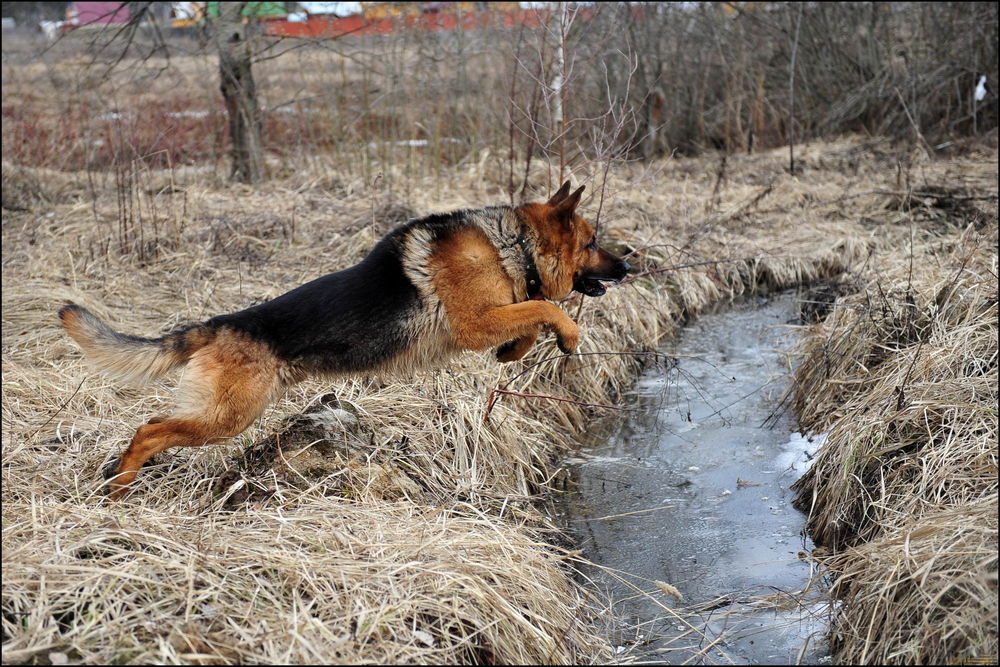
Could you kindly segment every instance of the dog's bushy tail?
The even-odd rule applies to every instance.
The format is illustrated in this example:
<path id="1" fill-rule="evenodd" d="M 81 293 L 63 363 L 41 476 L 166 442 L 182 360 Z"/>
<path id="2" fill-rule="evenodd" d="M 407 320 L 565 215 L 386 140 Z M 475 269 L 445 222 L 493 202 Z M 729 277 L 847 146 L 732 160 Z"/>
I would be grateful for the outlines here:
<path id="1" fill-rule="evenodd" d="M 60 309 L 58 315 L 67 333 L 79 344 L 88 360 L 100 370 L 124 382 L 139 383 L 149 382 L 184 364 L 196 350 L 208 343 L 214 336 L 212 331 L 203 325 L 196 325 L 174 331 L 160 338 L 151 339 L 121 333 L 116 331 L 83 307 L 70 303 Z"/>

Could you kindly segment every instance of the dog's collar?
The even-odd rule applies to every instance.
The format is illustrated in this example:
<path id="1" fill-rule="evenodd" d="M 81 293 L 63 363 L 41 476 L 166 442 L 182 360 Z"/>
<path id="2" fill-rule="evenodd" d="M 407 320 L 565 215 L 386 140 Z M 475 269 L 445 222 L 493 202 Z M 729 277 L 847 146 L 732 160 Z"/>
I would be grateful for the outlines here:
<path id="1" fill-rule="evenodd" d="M 526 229 L 522 228 L 521 234 L 517 242 L 521 248 L 523 253 L 524 272 L 526 295 L 527 300 L 541 300 L 545 298 L 541 295 L 542 283 L 534 259 L 534 255 L 531 249 Z"/>

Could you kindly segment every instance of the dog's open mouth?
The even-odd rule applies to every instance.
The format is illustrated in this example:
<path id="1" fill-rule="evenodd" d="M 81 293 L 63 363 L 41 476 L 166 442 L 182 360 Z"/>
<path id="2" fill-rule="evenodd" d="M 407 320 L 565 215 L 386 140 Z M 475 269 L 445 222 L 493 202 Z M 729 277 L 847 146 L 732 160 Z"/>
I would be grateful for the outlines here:
<path id="1" fill-rule="evenodd" d="M 577 276 L 574 281 L 574 290 L 591 297 L 598 297 L 604 295 L 608 289 L 599 279 L 583 276 Z"/>
<path id="2" fill-rule="evenodd" d="M 594 267 L 589 271 L 575 275 L 573 285 L 574 290 L 590 297 L 598 297 L 604 295 L 607 290 L 606 282 L 613 282 L 617 283 L 623 280 L 631 267 L 626 261 L 618 259 L 601 268 Z"/>

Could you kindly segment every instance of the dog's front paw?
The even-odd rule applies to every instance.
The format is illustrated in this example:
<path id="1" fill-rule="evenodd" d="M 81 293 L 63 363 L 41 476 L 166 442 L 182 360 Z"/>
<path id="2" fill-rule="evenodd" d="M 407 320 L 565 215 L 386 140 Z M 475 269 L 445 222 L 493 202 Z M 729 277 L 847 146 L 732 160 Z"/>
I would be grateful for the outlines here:
<path id="1" fill-rule="evenodd" d="M 557 333 L 557 344 L 560 350 L 565 354 L 571 354 L 576 351 L 579 344 L 579 328 L 575 323 L 571 323 L 572 327 L 568 327 Z"/>
<path id="2" fill-rule="evenodd" d="M 103 494 L 110 500 L 117 500 L 120 496 L 120 486 L 114 482 L 119 473 L 118 469 L 120 466 L 121 456 L 114 458 L 101 468 L 101 472 L 103 479 L 111 481 L 103 485 Z"/>

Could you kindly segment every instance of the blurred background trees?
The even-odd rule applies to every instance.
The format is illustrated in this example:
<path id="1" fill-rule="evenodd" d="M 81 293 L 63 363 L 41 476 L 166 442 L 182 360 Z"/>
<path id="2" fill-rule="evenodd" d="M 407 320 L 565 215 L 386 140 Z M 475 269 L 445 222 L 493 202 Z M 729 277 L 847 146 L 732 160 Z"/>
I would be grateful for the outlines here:
<path id="1" fill-rule="evenodd" d="M 431 170 L 463 161 L 491 161 L 512 200 L 524 192 L 533 161 L 547 161 L 554 182 L 579 165 L 616 159 L 649 160 L 672 154 L 691 155 L 710 149 L 747 152 L 844 133 L 886 136 L 933 152 L 997 128 L 997 5 L 993 3 L 474 3 L 237 3 L 239 11 L 225 3 L 4 3 L 4 160 L 68 170 L 100 170 L 129 156 L 161 164 L 212 163 L 238 180 L 251 181 L 323 156 L 370 178 L 397 169 Z M 215 38 L 224 24 L 227 38 L 240 33 L 242 42 Z M 985 75 L 985 96 L 975 90 Z"/>

